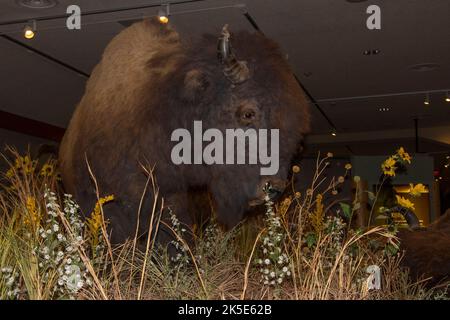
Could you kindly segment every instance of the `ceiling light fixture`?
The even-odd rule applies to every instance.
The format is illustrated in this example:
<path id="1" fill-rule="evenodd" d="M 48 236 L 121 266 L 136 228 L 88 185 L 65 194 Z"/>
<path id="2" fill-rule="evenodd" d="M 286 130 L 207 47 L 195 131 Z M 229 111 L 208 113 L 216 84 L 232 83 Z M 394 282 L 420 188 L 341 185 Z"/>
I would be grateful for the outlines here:
<path id="1" fill-rule="evenodd" d="M 158 12 L 158 18 L 161 24 L 166 24 L 169 22 L 170 10 L 170 5 L 168 4 L 164 4 L 166 5 L 162 5 L 160 10 Z"/>
<path id="2" fill-rule="evenodd" d="M 335 137 L 337 136 L 337 134 L 335 130 L 334 129 L 331 133 L 332 136 Z"/>
<path id="3" fill-rule="evenodd" d="M 450 95 L 449 91 L 446 92 L 446 96 L 445 100 L 446 102 L 450 102 Z"/>
<path id="4" fill-rule="evenodd" d="M 370 50 L 365 50 L 363 51 L 363 55 L 367 55 L 365 56 L 372 55 L 377 55 L 382 51 L 378 49 L 372 49 Z"/>
<path id="5" fill-rule="evenodd" d="M 380 107 L 379 110 L 381 112 L 386 112 L 390 111 L 390 108 L 388 107 Z"/>
<path id="6" fill-rule="evenodd" d="M 36 20 L 33 20 L 29 22 L 30 23 L 26 25 L 24 29 L 24 37 L 29 40 L 34 38 L 36 34 Z"/>
<path id="7" fill-rule="evenodd" d="M 430 96 L 428 92 L 425 96 L 424 105 L 430 105 Z"/>

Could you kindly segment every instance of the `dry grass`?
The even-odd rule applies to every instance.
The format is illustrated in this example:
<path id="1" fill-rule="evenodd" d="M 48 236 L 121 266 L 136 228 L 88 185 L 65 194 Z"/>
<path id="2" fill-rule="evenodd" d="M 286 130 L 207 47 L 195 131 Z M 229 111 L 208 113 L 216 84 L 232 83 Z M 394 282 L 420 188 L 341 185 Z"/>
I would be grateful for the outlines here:
<path id="1" fill-rule="evenodd" d="M 137 240 L 131 240 L 119 247 L 112 247 L 107 240 L 107 223 L 103 219 L 103 206 L 100 200 L 101 221 L 96 235 L 69 211 L 76 206 L 61 194 L 57 174 L 42 174 L 43 164 L 31 163 L 11 149 L 6 159 L 19 159 L 9 162 L 11 170 L 3 176 L 0 199 L 0 299 L 422 299 L 437 298 L 434 290 L 426 290 L 422 283 L 412 283 L 399 265 L 401 258 L 399 253 L 395 253 L 396 239 L 393 233 L 382 227 L 353 230 L 339 218 L 329 217 L 331 213 L 322 202 L 323 195 L 335 189 L 340 182 L 335 179 L 328 180 L 322 177 L 327 158 L 318 159 L 316 172 L 309 191 L 304 195 L 294 194 L 275 206 L 268 198 L 266 218 L 242 224 L 230 232 L 224 232 L 212 223 L 197 239 L 195 248 L 188 247 L 177 227 L 166 225 L 174 231 L 174 241 L 180 245 L 182 259 L 175 263 L 164 249 L 157 246 L 152 230 L 159 224 L 163 208 L 157 206 L 159 193 L 151 170 L 147 170 L 149 179 L 145 188 L 152 188 L 155 196 L 149 236 L 144 252 L 137 249 Z M 369 290 L 367 266 L 375 265 L 381 268 L 381 290 Z M 99 245 L 92 246 L 93 239 L 99 236 Z M 328 187 L 319 194 L 317 190 L 326 183 Z M 50 160 L 47 164 L 55 168 L 56 163 Z M 269 280 L 267 284 L 262 281 L 265 274 Z M 55 199 L 51 200 L 50 190 L 55 193 Z M 97 190 L 97 198 L 101 199 L 101 190 Z M 69 252 L 62 246 L 72 246 Z M 71 274 L 63 279 L 66 270 Z M 272 279 L 282 279 L 271 284 Z M 50 233 L 42 237 L 50 229 Z"/>

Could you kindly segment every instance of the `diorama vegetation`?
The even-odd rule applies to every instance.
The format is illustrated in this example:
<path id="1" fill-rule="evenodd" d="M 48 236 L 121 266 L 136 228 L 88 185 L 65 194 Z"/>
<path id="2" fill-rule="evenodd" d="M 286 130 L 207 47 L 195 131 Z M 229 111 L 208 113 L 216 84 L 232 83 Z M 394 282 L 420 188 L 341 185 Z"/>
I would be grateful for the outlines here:
<path id="1" fill-rule="evenodd" d="M 55 160 L 49 159 L 43 163 L 32 159 L 29 154 L 22 155 L 9 148 L 3 157 L 9 169 L 2 174 L 0 194 L 0 299 L 258 299 L 446 299 L 445 290 L 427 287 L 425 278 L 419 281 L 408 277 L 408 271 L 401 267 L 402 251 L 393 222 L 380 226 L 356 226 L 354 218 L 361 206 L 358 194 L 367 192 L 373 204 L 377 201 L 378 193 L 361 189 L 360 177 L 351 175 L 351 165 L 347 164 L 340 177 L 328 177 L 324 175 L 334 155 L 318 156 L 315 174 L 309 188 L 302 193 L 294 188 L 294 180 L 301 170 L 299 165 L 292 166 L 292 183 L 288 195 L 276 203 L 272 202 L 267 191 L 265 215 L 245 221 L 231 231 L 224 231 L 212 218 L 203 226 L 190 230 L 179 222 L 174 212 L 158 206 L 162 197 L 151 171 L 147 171 L 154 196 L 154 205 L 147 239 L 142 247 L 135 238 L 119 246 L 112 246 L 108 240 L 108 221 L 104 219 L 103 211 L 116 195 L 103 194 L 97 188 L 98 200 L 90 213 L 82 214 L 75 200 L 63 191 Z M 409 154 L 401 148 L 381 165 L 380 183 L 378 188 L 411 162 Z M 158 225 L 166 221 L 173 232 L 172 255 L 154 241 Z M 356 187 L 354 201 L 348 202 L 339 200 L 339 190 L 343 183 L 351 181 Z M 397 196 L 397 206 L 414 209 L 412 202 L 405 197 Z M 372 205 L 371 217 L 385 218 L 390 209 L 382 207 L 375 213 Z M 412 185 L 410 197 L 419 196 L 423 185 Z M 194 233 L 194 243 L 188 244 L 184 239 L 186 233 Z M 161 215 L 168 215 L 168 219 L 161 219 Z"/>

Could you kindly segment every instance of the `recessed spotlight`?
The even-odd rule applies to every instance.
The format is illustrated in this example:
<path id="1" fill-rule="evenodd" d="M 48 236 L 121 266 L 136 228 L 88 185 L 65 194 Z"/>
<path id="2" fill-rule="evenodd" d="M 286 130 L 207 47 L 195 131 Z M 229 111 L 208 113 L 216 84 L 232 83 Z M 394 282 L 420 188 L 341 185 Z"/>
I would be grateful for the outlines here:
<path id="1" fill-rule="evenodd" d="M 169 4 L 165 4 L 167 5 L 162 5 L 161 9 L 158 12 L 158 18 L 161 24 L 166 24 L 169 22 L 170 10 Z"/>
<path id="2" fill-rule="evenodd" d="M 34 38 L 36 34 L 36 20 L 32 20 L 34 21 L 30 21 L 30 23 L 25 26 L 24 31 L 24 37 L 29 40 Z"/>
<path id="3" fill-rule="evenodd" d="M 55 0 L 16 0 L 16 3 L 20 6 L 28 8 L 37 9 L 46 9 L 54 7 L 59 3 Z"/>
<path id="4" fill-rule="evenodd" d="M 381 112 L 386 112 L 390 111 L 390 108 L 388 107 L 380 107 L 379 110 Z"/>
<path id="5" fill-rule="evenodd" d="M 425 95 L 424 104 L 425 105 L 430 105 L 430 95 L 428 93 Z"/>
<path id="6" fill-rule="evenodd" d="M 332 131 L 331 134 L 333 137 L 336 137 L 337 135 L 336 131 Z"/>
<path id="7" fill-rule="evenodd" d="M 445 101 L 448 102 L 450 102 L 450 93 L 448 92 L 447 91 Z"/>
<path id="8" fill-rule="evenodd" d="M 365 50 L 363 51 L 363 55 L 367 55 L 365 56 L 372 55 L 377 55 L 382 51 L 378 49 L 371 49 L 369 50 Z"/>

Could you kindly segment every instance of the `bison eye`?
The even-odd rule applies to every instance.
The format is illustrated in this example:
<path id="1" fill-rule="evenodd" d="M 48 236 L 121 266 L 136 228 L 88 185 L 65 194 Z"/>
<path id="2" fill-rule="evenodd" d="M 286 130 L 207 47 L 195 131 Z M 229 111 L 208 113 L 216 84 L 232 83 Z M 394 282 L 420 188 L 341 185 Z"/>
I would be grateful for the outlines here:
<path id="1" fill-rule="evenodd" d="M 251 120 L 255 118 L 255 112 L 253 111 L 246 111 L 245 113 L 244 111 L 243 118 L 245 120 Z"/>

